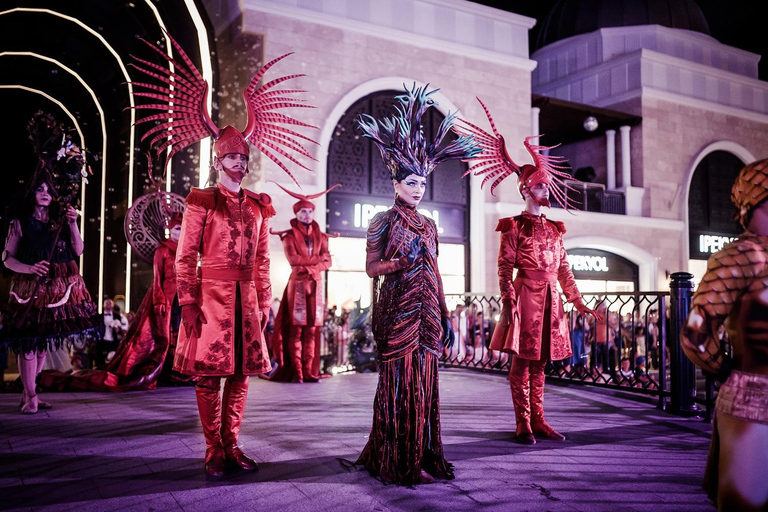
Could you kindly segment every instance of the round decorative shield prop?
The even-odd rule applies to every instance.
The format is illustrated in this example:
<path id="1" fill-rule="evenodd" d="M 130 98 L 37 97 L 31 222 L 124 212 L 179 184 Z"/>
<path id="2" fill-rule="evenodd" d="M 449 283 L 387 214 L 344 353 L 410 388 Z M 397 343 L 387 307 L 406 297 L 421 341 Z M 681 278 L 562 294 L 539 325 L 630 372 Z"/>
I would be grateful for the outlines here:
<path id="1" fill-rule="evenodd" d="M 158 191 L 140 196 L 129 209 L 125 217 L 124 228 L 126 238 L 135 253 L 144 261 L 151 264 L 157 247 L 162 241 L 166 239 L 165 232 L 169 218 L 175 213 L 183 213 L 185 209 L 185 201 L 183 197 L 174 193 Z"/>

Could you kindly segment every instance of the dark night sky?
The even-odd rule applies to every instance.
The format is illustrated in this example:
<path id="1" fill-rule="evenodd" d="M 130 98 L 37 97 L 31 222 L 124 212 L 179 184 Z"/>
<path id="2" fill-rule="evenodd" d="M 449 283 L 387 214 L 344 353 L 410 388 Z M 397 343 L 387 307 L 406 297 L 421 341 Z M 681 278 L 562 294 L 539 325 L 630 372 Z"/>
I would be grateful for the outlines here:
<path id="1" fill-rule="evenodd" d="M 765 0 L 694 0 L 700 7 L 709 25 L 710 35 L 722 43 L 762 55 L 759 67 L 759 78 L 768 82 L 768 38 L 766 31 Z M 557 0 L 470 0 L 477 3 L 538 19 L 537 25 L 530 32 L 531 45 L 535 42 L 541 23 Z"/>

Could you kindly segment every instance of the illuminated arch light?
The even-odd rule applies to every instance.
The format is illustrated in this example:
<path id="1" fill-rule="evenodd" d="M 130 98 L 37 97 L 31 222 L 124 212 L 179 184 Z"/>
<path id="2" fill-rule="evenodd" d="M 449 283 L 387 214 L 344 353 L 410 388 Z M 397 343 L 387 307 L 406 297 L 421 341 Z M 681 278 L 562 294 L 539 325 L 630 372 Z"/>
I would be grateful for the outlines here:
<path id="1" fill-rule="evenodd" d="M 130 107 L 135 106 L 131 80 L 126 68 L 120 56 L 108 42 L 97 32 L 76 18 L 49 9 L 16 7 L 5 11 L 0 12 L 0 16 L 20 12 L 48 14 L 74 23 L 98 39 L 115 58 L 128 86 L 128 96 Z M 203 77 L 212 84 L 212 69 L 206 28 L 199 11 L 193 0 L 185 0 L 185 4 L 197 30 Z M 128 196 L 128 207 L 132 206 L 134 173 L 135 121 L 135 109 L 130 108 L 130 116 Z M 102 162 L 102 183 L 100 243 L 99 297 L 103 296 L 103 276 L 104 242 L 105 233 L 104 220 L 106 171 L 104 162 Z M 200 187 L 207 183 L 211 149 L 210 140 L 206 139 L 200 143 Z M 132 250 L 130 244 L 126 244 L 126 276 L 125 287 L 126 303 L 130 304 Z M 153 13 L 160 26 L 167 29 L 157 9 L 150 0 L 145 0 L 146 4 Z M 85 213 L 85 183 L 82 190 L 83 215 L 81 219 L 81 226 L 84 221 Z M 212 109 L 212 97 L 208 96 L 207 101 L 208 111 Z M 172 57 L 171 45 L 167 45 L 166 53 Z M 170 192 L 171 188 L 170 178 L 166 184 L 166 190 Z M 104 117 L 101 111 L 102 125 L 104 132 Z M 100 312 L 102 308 L 101 299 L 98 305 Z M 105 160 L 106 154 L 105 149 L 103 155 Z"/>
<path id="2" fill-rule="evenodd" d="M 98 293 L 100 302 L 103 295 L 104 244 L 104 217 L 106 185 L 105 165 L 107 153 L 107 136 L 104 112 L 96 95 L 92 88 L 88 85 L 78 73 L 55 59 L 32 52 L 0 52 L 0 57 L 10 56 L 33 57 L 54 64 L 72 75 L 75 79 L 79 81 L 85 90 L 90 94 L 99 114 L 102 132 L 102 158 L 101 165 L 102 175 L 100 237 L 99 286 Z M 81 187 L 82 200 L 82 204 L 85 205 L 85 184 Z M 86 147 L 83 143 L 83 151 Z M 86 214 L 83 208 L 83 216 Z M 99 309 L 101 312 L 101 305 Z"/>
<path id="3" fill-rule="evenodd" d="M 18 89 L 37 94 L 44 97 L 59 107 L 71 120 L 78 134 L 80 142 L 80 146 L 84 149 L 86 148 L 85 138 L 79 123 L 72 113 L 60 101 L 43 91 L 18 84 L 0 84 L 0 89 Z M 85 217 L 83 213 L 80 220 L 81 237 L 84 230 Z M 79 258 L 79 269 L 81 276 L 83 271 L 83 254 L 81 254 Z M 84 214 L 84 204 L 81 197 L 81 205 Z"/>

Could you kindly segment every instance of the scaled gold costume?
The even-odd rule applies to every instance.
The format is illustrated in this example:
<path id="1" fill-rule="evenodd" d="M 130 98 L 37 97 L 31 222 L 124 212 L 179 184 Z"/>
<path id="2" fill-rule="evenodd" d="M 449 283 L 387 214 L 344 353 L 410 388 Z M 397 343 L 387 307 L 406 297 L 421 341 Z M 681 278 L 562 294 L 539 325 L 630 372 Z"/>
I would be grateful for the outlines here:
<path id="1" fill-rule="evenodd" d="M 748 230 L 711 257 L 704 275 L 693 298 L 691 310 L 681 336 L 682 347 L 691 361 L 704 370 L 726 379 L 718 391 L 712 441 L 704 485 L 711 499 L 716 500 L 721 510 L 768 510 L 768 480 L 764 474 L 768 460 L 768 232 L 758 235 Z M 734 185 L 731 198 L 738 208 L 743 227 L 748 228 L 751 211 L 759 206 L 765 211 L 768 198 L 768 159 L 744 167 Z M 731 355 L 727 355 L 719 333 L 723 325 L 731 344 Z"/>

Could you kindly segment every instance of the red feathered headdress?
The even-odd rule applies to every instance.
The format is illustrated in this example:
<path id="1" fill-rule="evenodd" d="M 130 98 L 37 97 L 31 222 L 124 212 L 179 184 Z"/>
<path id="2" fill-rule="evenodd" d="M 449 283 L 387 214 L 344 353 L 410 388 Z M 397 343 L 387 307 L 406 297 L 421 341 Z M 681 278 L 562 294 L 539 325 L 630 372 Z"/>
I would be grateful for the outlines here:
<path id="1" fill-rule="evenodd" d="M 314 108 L 289 95 L 305 92 L 301 90 L 271 90 L 280 83 L 304 75 L 296 74 L 274 79 L 259 87 L 262 77 L 273 65 L 291 54 L 282 55 L 263 66 L 255 75 L 243 93 L 248 111 L 248 123 L 243 133 L 229 125 L 220 131 L 214 124 L 207 109 L 206 102 L 209 86 L 180 45 L 166 32 L 166 36 L 179 56 L 180 62 L 172 58 L 153 44 L 143 41 L 153 50 L 172 65 L 170 69 L 136 57 L 132 56 L 138 64 L 129 64 L 136 69 L 154 79 L 156 83 L 131 82 L 133 86 L 144 90 L 133 95 L 152 99 L 154 103 L 138 105 L 130 108 L 161 111 L 141 119 L 135 124 L 161 122 L 143 134 L 142 141 L 151 136 L 150 145 L 154 147 L 158 156 L 170 147 L 171 151 L 166 160 L 166 164 L 179 151 L 209 136 L 215 138 L 214 151 L 218 157 L 234 152 L 248 155 L 248 143 L 257 147 L 262 153 L 273 161 L 299 185 L 283 160 L 284 158 L 307 170 L 312 170 L 300 162 L 291 152 L 312 160 L 316 160 L 302 145 L 302 140 L 317 144 L 315 141 L 285 126 L 290 125 L 318 129 L 277 111 L 287 107 Z"/>
<path id="2" fill-rule="evenodd" d="M 562 156 L 542 154 L 542 151 L 554 149 L 560 145 L 544 146 L 531 144 L 531 140 L 541 135 L 525 137 L 524 145 L 535 163 L 519 166 L 509 156 L 504 139 L 497 130 L 491 114 L 483 102 L 477 97 L 489 121 L 493 134 L 487 132 L 475 125 L 463 119 L 459 119 L 453 130 L 459 135 L 473 135 L 483 148 L 481 154 L 463 161 L 474 162 L 464 176 L 472 173 L 476 176 L 484 175 L 481 187 L 492 179 L 491 194 L 504 179 L 515 173 L 518 177 L 518 187 L 520 192 L 539 183 L 556 184 L 550 190 L 552 194 L 565 210 L 573 207 L 564 190 L 571 188 L 562 181 L 571 177 L 568 173 L 564 172 L 566 159 Z M 548 202 L 543 206 L 549 206 Z"/>

